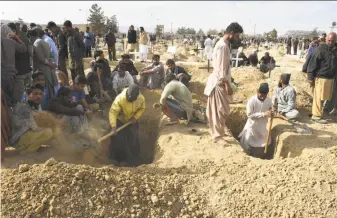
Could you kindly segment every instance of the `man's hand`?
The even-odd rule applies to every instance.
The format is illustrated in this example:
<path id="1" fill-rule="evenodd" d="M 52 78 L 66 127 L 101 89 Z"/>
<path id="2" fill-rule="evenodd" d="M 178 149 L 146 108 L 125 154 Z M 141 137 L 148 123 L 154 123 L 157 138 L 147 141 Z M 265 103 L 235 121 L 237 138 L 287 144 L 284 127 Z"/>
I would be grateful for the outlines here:
<path id="1" fill-rule="evenodd" d="M 224 84 L 226 84 L 227 90 L 228 95 L 233 95 L 233 90 L 230 83 L 228 81 Z"/>
<path id="2" fill-rule="evenodd" d="M 284 112 L 279 112 L 278 115 L 283 116 L 285 116 L 286 113 Z"/>
<path id="3" fill-rule="evenodd" d="M 116 132 L 116 127 L 112 127 L 111 129 L 111 133 L 115 134 Z"/>
<path id="4" fill-rule="evenodd" d="M 178 74 L 176 77 L 178 80 L 185 75 L 182 73 Z"/>
<path id="5" fill-rule="evenodd" d="M 89 115 L 93 112 L 91 110 L 87 109 L 85 112 L 86 115 Z"/>
<path id="6" fill-rule="evenodd" d="M 136 120 L 133 116 L 130 120 L 131 123 L 133 124 L 137 122 L 137 118 Z"/>
<path id="7" fill-rule="evenodd" d="M 269 117 L 274 113 L 271 111 L 267 111 L 264 113 L 264 117 Z"/>

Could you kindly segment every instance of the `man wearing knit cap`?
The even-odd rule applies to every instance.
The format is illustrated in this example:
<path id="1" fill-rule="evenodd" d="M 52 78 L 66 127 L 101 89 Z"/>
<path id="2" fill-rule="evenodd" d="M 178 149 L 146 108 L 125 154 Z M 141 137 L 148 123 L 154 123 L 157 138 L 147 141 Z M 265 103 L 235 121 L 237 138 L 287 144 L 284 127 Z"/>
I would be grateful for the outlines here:
<path id="1" fill-rule="evenodd" d="M 295 119 L 299 116 L 299 112 L 295 109 L 296 107 L 296 92 L 294 88 L 289 85 L 291 74 L 283 74 L 280 76 L 280 80 L 277 88 L 275 89 L 273 99 L 273 104 L 279 114 L 289 119 Z"/>
<path id="2" fill-rule="evenodd" d="M 140 93 L 139 88 L 136 84 L 132 84 L 121 93 L 117 96 L 112 105 L 109 114 L 109 121 L 112 129 L 111 131 L 115 133 L 117 129 L 128 122 L 131 122 L 132 124 L 120 131 L 115 135 L 111 137 L 110 148 L 110 158 L 116 160 L 120 162 L 130 161 L 139 155 L 140 150 L 139 137 L 139 126 L 138 121 L 143 114 L 145 110 L 145 100 L 144 96 Z"/>
<path id="3" fill-rule="evenodd" d="M 250 98 L 247 104 L 247 113 L 248 119 L 245 126 L 243 130 L 239 135 L 240 143 L 242 147 L 248 155 L 259 158 L 264 158 L 264 149 L 266 142 L 266 138 L 268 134 L 267 125 L 268 119 L 272 114 L 272 103 L 271 99 L 267 97 L 269 92 L 269 87 L 267 83 L 261 83 L 256 95 Z"/>

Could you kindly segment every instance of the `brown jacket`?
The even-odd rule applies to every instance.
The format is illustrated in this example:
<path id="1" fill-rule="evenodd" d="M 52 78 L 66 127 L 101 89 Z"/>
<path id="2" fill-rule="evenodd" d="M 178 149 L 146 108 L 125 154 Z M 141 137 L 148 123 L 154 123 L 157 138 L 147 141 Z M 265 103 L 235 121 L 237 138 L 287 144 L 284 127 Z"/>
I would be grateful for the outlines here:
<path id="1" fill-rule="evenodd" d="M 142 45 L 147 45 L 148 41 L 148 37 L 146 36 L 148 36 L 147 32 L 143 31 L 145 32 L 140 33 L 139 44 Z"/>

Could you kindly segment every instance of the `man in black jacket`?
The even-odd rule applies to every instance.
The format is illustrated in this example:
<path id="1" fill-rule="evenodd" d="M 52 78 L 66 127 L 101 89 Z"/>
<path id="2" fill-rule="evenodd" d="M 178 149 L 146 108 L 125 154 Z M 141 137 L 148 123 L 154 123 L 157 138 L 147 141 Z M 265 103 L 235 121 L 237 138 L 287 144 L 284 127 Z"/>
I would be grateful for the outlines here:
<path id="1" fill-rule="evenodd" d="M 293 46 L 294 51 L 294 55 L 297 55 L 297 53 L 299 42 L 298 38 L 297 37 L 294 41 Z"/>
<path id="2" fill-rule="evenodd" d="M 67 40 L 66 36 L 59 26 L 58 28 L 58 26 L 52 21 L 49 21 L 51 22 L 48 22 L 47 27 L 53 34 L 56 45 L 59 50 L 58 51 L 59 55 L 58 64 L 58 69 L 66 75 L 68 79 L 68 73 L 66 68 L 67 46 L 66 42 Z"/>
<path id="3" fill-rule="evenodd" d="M 116 43 L 116 38 L 111 28 L 109 28 L 109 32 L 105 35 L 105 42 L 107 45 L 108 46 L 109 60 L 117 61 L 116 56 L 116 49 L 115 45 Z"/>
<path id="4" fill-rule="evenodd" d="M 291 50 L 292 42 L 292 38 L 290 37 L 288 37 L 286 41 L 287 47 L 287 54 L 291 55 Z"/>
<path id="5" fill-rule="evenodd" d="M 131 25 L 128 32 L 127 39 L 128 37 L 128 42 L 127 53 L 135 51 L 137 46 L 137 35 L 133 25 Z"/>
<path id="6" fill-rule="evenodd" d="M 72 24 L 71 21 L 67 20 L 68 21 L 65 21 L 63 25 L 67 33 L 68 39 L 68 44 L 67 42 L 68 47 L 69 57 L 69 65 L 71 72 L 72 80 L 74 81 L 76 77 L 77 76 L 82 75 L 80 76 L 84 76 L 84 73 L 83 58 L 85 55 L 86 48 L 85 47 L 82 36 L 76 30 L 72 28 Z"/>
<path id="7" fill-rule="evenodd" d="M 312 121 L 318 123 L 324 124 L 328 122 L 322 118 L 323 116 L 323 106 L 322 101 L 331 100 L 333 89 L 333 81 L 336 76 L 337 70 L 337 47 L 335 46 L 336 40 L 336 33 L 332 32 L 327 36 L 326 44 L 322 44 L 316 48 L 312 55 L 308 64 L 307 71 L 309 82 L 311 87 L 314 87 L 314 91 L 312 111 Z"/>

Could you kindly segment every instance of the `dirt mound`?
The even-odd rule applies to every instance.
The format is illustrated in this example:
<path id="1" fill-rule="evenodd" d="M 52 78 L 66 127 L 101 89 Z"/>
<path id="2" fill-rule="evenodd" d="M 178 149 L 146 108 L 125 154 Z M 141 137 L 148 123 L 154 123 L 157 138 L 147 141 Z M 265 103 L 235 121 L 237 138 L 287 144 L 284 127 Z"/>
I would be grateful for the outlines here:
<path id="1" fill-rule="evenodd" d="M 201 58 L 198 57 L 194 55 L 190 56 L 187 60 L 189 62 L 201 62 Z"/>
<path id="2" fill-rule="evenodd" d="M 218 217 L 304 217 L 308 218 L 321 217 L 335 217 L 337 213 L 337 204 L 336 200 L 337 188 L 337 182 L 336 178 L 337 172 L 337 147 L 333 147 L 326 151 L 318 154 L 304 155 L 297 159 L 286 159 L 279 161 L 263 161 L 255 159 L 251 162 L 247 160 L 243 162 L 235 159 L 233 163 L 227 162 L 221 166 L 211 167 L 208 175 L 204 175 L 204 179 L 205 183 L 199 183 L 200 189 L 205 191 L 209 199 L 211 199 L 210 204 L 217 212 Z"/>
<path id="3" fill-rule="evenodd" d="M 205 201 L 196 196 L 191 189 L 195 189 L 191 183 L 195 176 L 180 170 L 145 170 L 141 168 L 125 170 L 108 167 L 98 168 L 60 163 L 52 159 L 43 164 L 31 166 L 24 164 L 17 169 L 4 171 L 2 175 L 2 198 L 2 217 L 140 217 L 182 217 L 186 216 L 211 217 L 210 213 L 205 210 Z"/>

